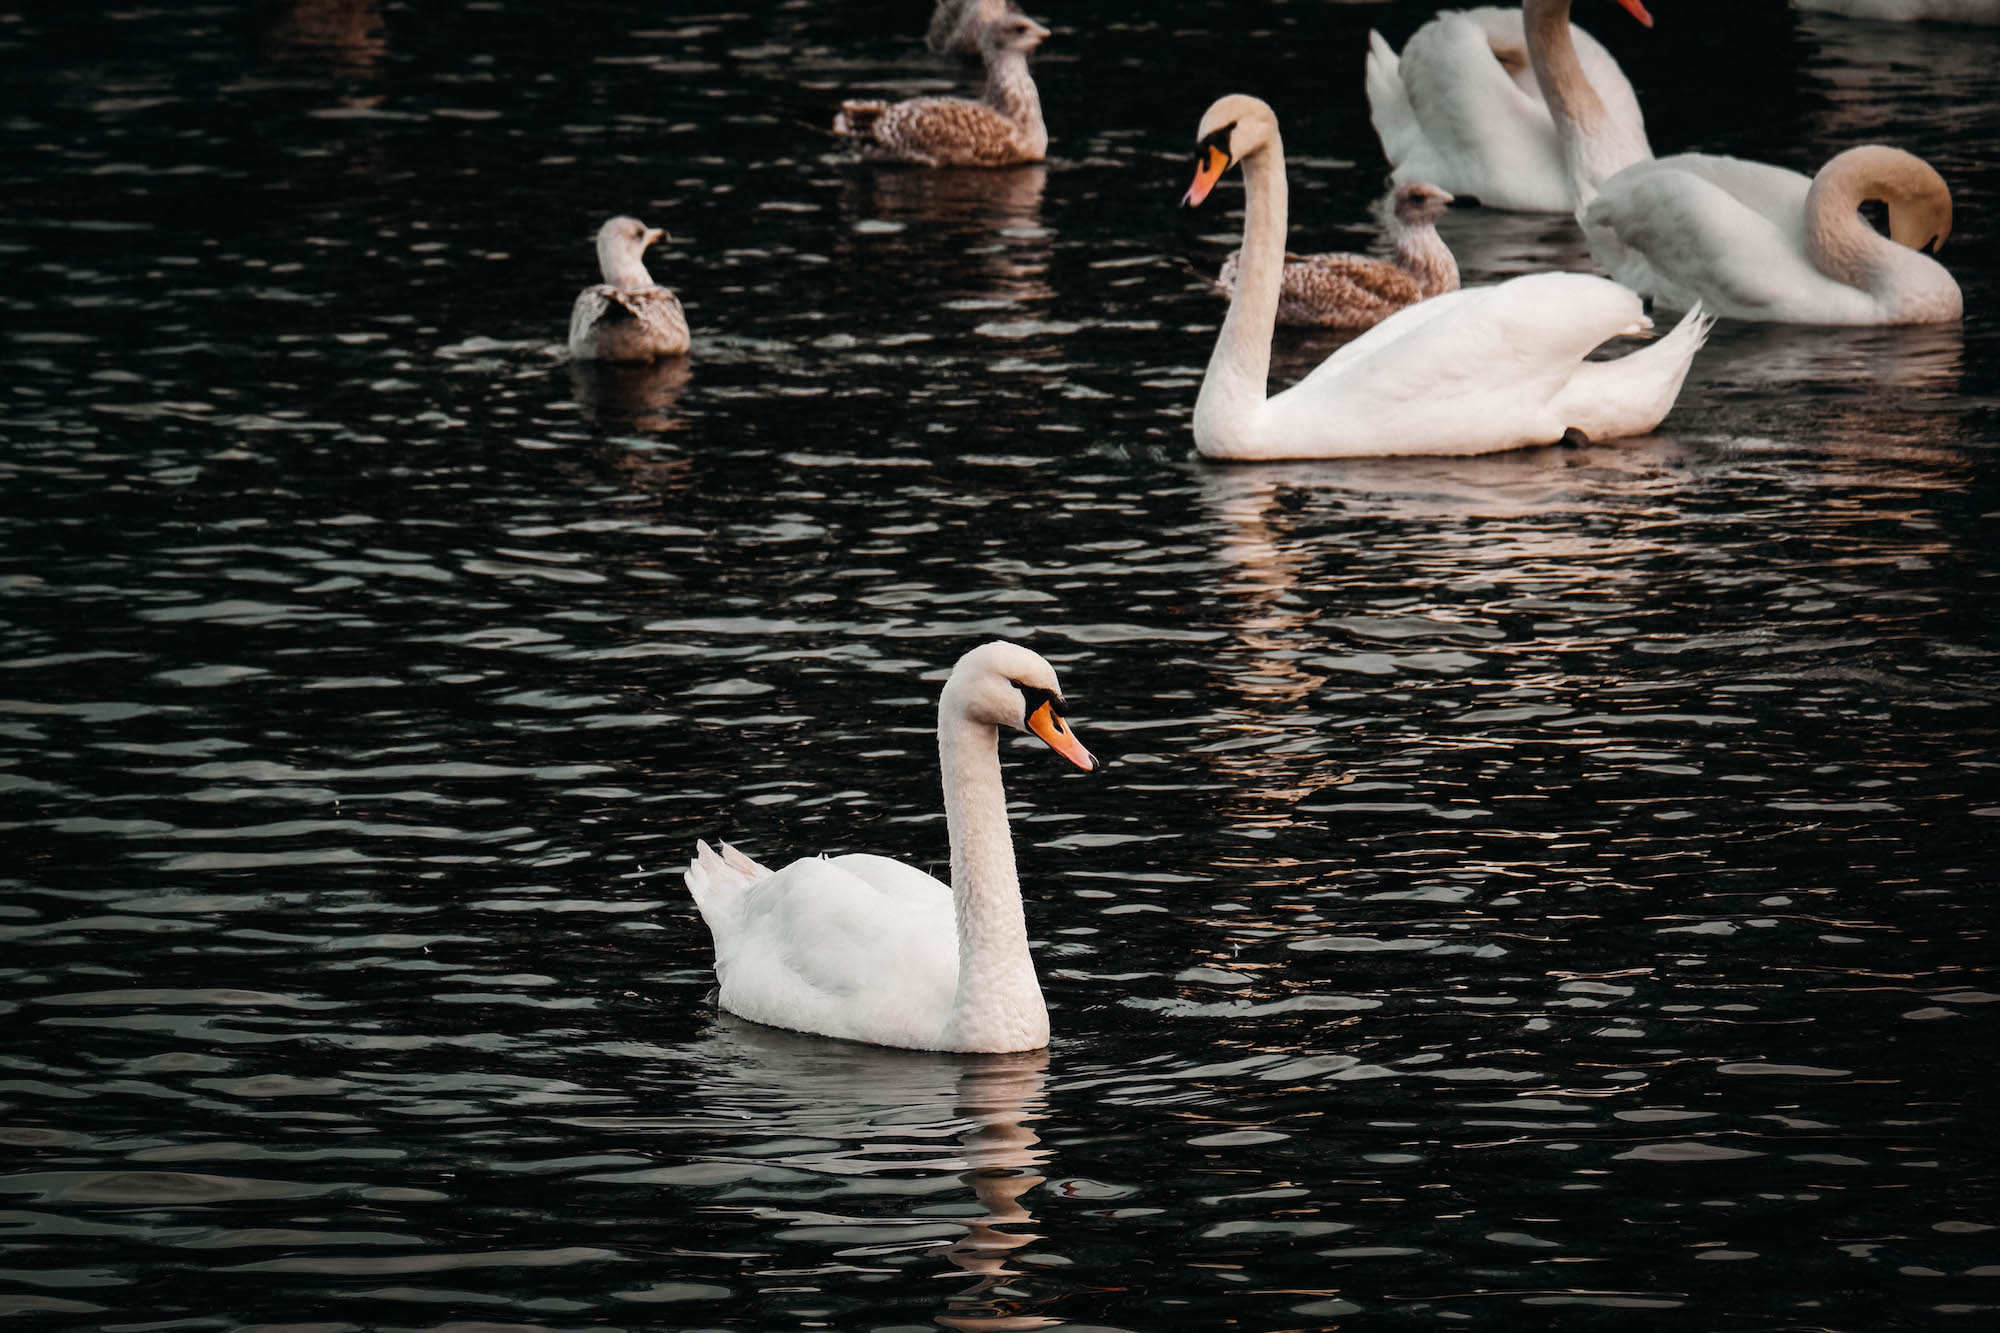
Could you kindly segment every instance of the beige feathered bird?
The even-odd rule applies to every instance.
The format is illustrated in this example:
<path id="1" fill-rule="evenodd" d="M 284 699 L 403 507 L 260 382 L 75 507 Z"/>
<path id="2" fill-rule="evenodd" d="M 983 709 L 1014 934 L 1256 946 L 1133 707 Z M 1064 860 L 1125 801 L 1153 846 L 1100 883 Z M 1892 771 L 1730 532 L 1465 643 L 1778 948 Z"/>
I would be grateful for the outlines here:
<path id="1" fill-rule="evenodd" d="M 832 126 L 835 135 L 852 141 L 865 157 L 931 166 L 996 166 L 1043 160 L 1049 141 L 1037 90 L 1028 67 L 1028 55 L 1050 32 L 1020 12 L 1008 12 L 979 30 L 979 45 L 986 69 L 986 83 L 979 101 L 949 97 L 921 97 L 894 103 L 873 100 L 844 102 Z"/>
<path id="2" fill-rule="evenodd" d="M 1393 258 L 1386 261 L 1352 253 L 1286 254 L 1276 322 L 1353 330 L 1368 329 L 1397 311 L 1427 298 L 1459 289 L 1459 272 L 1452 254 L 1434 227 L 1452 196 L 1436 186 L 1415 182 L 1399 186 L 1392 197 Z M 1227 258 L 1214 284 L 1222 294 L 1233 298 L 1236 290 L 1240 251 Z"/>
<path id="3" fill-rule="evenodd" d="M 580 360 L 642 361 L 685 354 L 690 346 L 689 330 L 681 303 L 673 292 L 654 283 L 642 259 L 645 248 L 666 234 L 629 216 L 616 216 L 604 222 L 597 233 L 596 248 L 604 283 L 586 288 L 576 297 L 570 320 L 568 346 L 571 357 Z"/>

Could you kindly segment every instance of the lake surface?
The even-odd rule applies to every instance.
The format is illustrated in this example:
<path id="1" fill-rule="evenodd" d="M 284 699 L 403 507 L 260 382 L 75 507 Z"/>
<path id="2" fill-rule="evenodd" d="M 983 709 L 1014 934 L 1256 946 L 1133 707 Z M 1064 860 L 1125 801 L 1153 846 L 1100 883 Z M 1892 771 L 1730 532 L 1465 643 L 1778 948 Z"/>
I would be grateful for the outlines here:
<path id="1" fill-rule="evenodd" d="M 909 94 L 970 81 L 918 45 L 928 5 L 345 4 L 42 8 L 0 16 L 4 411 L 0 519 L 0 1310 L 47 1329 L 1423 1329 L 1976 1330 L 2000 1308 L 1992 1135 L 2000 549 L 1999 31 L 1869 25 L 1731 4 L 1662 2 L 1650 34 L 1608 4 L 1578 7 L 1634 77 L 1657 149 L 1730 151 L 1806 169 L 1878 138 L 1919 151 L 1952 183 L 1964 326 L 1876 331 L 1719 326 L 1658 436 L 1476 459 L 1216 467 L 1194 457 L 1187 419 L 1222 309 L 1184 266 L 1219 264 L 1241 219 L 1234 177 L 1200 215 L 1176 211 L 1201 110 L 1224 91 L 1264 95 L 1285 121 L 1296 249 L 1366 247 L 1383 175 L 1359 85 L 1368 27 L 1401 44 L 1431 4 L 1051 4 L 1039 73 L 1055 144 L 1048 165 L 980 174 L 850 166 L 817 130 L 844 92 Z M 679 879 L 695 839 L 725 837 L 766 861 L 864 848 L 942 866 L 934 698 L 952 660 L 992 636 L 1021 639 L 1058 665 L 1079 734 L 1111 767 L 1082 777 L 1027 740 L 1004 745 L 1028 915 L 1056 1036 L 1046 1053 L 966 1058 L 874 1050 L 755 1028 L 714 1009 L 708 940 Z M 621 372 L 570 368 L 559 344 L 598 221 L 618 211 L 670 229 L 652 271 L 683 294 L 698 343 L 689 361 Z M 1567 220 L 1456 211 L 1443 224 L 1470 281 L 1588 260 Z M 1336 344 L 1288 333 L 1276 374 L 1298 375 Z"/>

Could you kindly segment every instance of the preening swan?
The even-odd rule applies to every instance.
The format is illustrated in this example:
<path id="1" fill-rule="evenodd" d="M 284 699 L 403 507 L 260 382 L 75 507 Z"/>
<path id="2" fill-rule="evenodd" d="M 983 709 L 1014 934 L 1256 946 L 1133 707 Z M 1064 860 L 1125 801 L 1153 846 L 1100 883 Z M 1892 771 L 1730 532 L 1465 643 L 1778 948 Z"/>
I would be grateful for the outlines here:
<path id="1" fill-rule="evenodd" d="M 1606 339 L 1651 328 L 1637 295 L 1601 277 L 1569 273 L 1536 274 L 1437 296 L 1400 311 L 1340 349 L 1288 391 L 1266 398 L 1271 342 L 1282 276 L 1287 201 L 1282 146 L 1274 114 L 1259 99 L 1233 94 L 1211 105 L 1200 124 L 1196 176 L 1183 202 L 1197 206 L 1233 162 L 1244 167 L 1246 206 L 1239 284 L 1215 345 L 1194 411 L 1193 430 L 1201 454 L 1223 460 L 1412 454 L 1466 455 L 1558 441 L 1574 431 L 1597 439 L 1651 431 L 1670 409 L 1711 320 L 1693 311 L 1666 338 L 1616 361 L 1586 362 L 1584 357 Z"/>
<path id="2" fill-rule="evenodd" d="M 1028 55 L 1050 32 L 1019 11 L 1009 10 L 977 30 L 979 47 L 986 69 L 986 82 L 980 101 L 948 97 L 921 97 L 894 103 L 874 100 L 845 101 L 833 124 L 834 135 L 851 140 L 866 157 L 932 166 L 995 166 L 1044 160 L 1048 142 L 1038 91 L 1029 70 Z"/>
<path id="3" fill-rule="evenodd" d="M 900 862 L 868 854 L 802 858 L 773 873 L 724 843 L 719 854 L 700 844 L 685 881 L 713 935 L 721 1007 L 742 1017 L 778 1027 L 888 1046 L 941 1050 L 999 1052 L 1037 1049 L 1048 1044 L 1048 1020 L 1029 947 L 996 746 L 999 727 L 1029 731 L 1086 772 L 1097 763 L 1069 729 L 1055 672 L 1043 658 L 1021 646 L 998 640 L 967 652 L 955 666 L 939 698 L 938 739 L 951 863 L 951 886 Z"/>
<path id="4" fill-rule="evenodd" d="M 1593 256 L 1617 281 L 1678 309 L 1698 303 L 1720 315 L 1748 320 L 1828 324 L 1908 324 L 1952 321 L 1962 317 L 1963 299 L 1956 281 L 1928 252 L 1940 247 L 1951 229 L 1952 201 L 1942 177 L 1923 160 L 1899 149 L 1870 144 L 1837 154 L 1810 180 L 1798 172 L 1734 158 L 1686 154 L 1633 165 L 1612 178 L 1581 216 Z M 1887 203 L 1890 235 L 1883 237 L 1856 210 L 1868 199 Z"/>
<path id="5" fill-rule="evenodd" d="M 1593 37 L 1569 23 L 1571 0 L 1525 0 L 1519 11 L 1497 7 L 1442 12 L 1412 35 L 1399 56 L 1372 30 L 1365 77 L 1370 114 L 1397 183 L 1423 180 L 1491 207 L 1516 211 L 1575 212 L 1617 169 L 1652 156 L 1636 96 L 1615 60 Z M 1646 27 L 1653 22 L 1640 0 L 1616 0 Z"/>
<path id="6" fill-rule="evenodd" d="M 689 330 L 681 303 L 672 291 L 655 285 L 642 259 L 645 248 L 666 234 L 625 215 L 605 221 L 597 233 L 596 246 L 603 283 L 583 289 L 573 302 L 567 346 L 573 359 L 586 360 L 641 361 L 687 353 L 690 346 Z"/>
<path id="7" fill-rule="evenodd" d="M 1393 259 L 1386 261 L 1352 253 L 1324 253 L 1301 256 L 1286 254 L 1276 320 L 1281 324 L 1356 330 L 1370 328 L 1397 310 L 1459 287 L 1459 271 L 1453 256 L 1434 226 L 1453 196 L 1423 182 L 1397 186 L 1391 200 Z M 1233 253 L 1224 263 L 1214 285 L 1224 296 L 1234 296 L 1241 256 Z"/>

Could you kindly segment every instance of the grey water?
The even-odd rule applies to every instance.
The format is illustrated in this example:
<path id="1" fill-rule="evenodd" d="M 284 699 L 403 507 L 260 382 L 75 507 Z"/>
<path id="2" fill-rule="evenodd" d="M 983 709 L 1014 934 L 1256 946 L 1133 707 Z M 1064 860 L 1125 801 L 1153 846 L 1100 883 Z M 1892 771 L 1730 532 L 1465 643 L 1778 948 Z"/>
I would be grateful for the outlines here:
<path id="1" fill-rule="evenodd" d="M 1918 151 L 1952 184 L 1963 325 L 1882 331 L 1720 325 L 1657 436 L 1480 458 L 1216 467 L 1194 457 L 1187 421 L 1221 308 L 1187 267 L 1219 264 L 1241 222 L 1234 180 L 1193 217 L 1176 211 L 1201 110 L 1225 91 L 1265 96 L 1286 126 L 1295 249 L 1366 248 L 1384 175 L 1360 90 L 1367 29 L 1401 44 L 1432 3 L 1050 4 L 1038 71 L 1054 141 L 1047 165 L 973 174 L 851 165 L 820 132 L 841 96 L 967 87 L 973 73 L 920 52 L 926 4 L 297 3 L 14 7 L 0 14 L 0 167 L 0 1311 L 49 1330 L 1430 1329 L 1950 1330 L 1990 1327 L 2000 1300 L 1993 1161 L 2000 353 L 2000 31 L 1860 23 L 1763 6 L 1660 0 L 1650 33 L 1607 4 L 1576 6 L 1638 87 L 1656 149 L 1733 152 L 1803 169 L 1873 139 Z M 971 1058 L 876 1050 L 757 1028 L 716 1011 L 707 936 L 679 880 L 695 839 L 725 837 L 762 859 L 868 849 L 943 868 L 933 725 L 937 684 L 960 651 L 1000 635 L 1049 656 L 1103 774 L 1075 775 L 1027 740 L 1004 748 L 1029 920 L 1056 1035 L 1045 1053 Z M 559 344 L 598 221 L 619 211 L 668 229 L 652 271 L 682 293 L 698 344 L 688 361 L 620 371 L 568 366 Z M 1571 222 L 1460 210 L 1443 224 L 1470 281 L 1589 261 Z M 1275 376 L 1297 376 L 1336 343 L 1285 332 Z"/>

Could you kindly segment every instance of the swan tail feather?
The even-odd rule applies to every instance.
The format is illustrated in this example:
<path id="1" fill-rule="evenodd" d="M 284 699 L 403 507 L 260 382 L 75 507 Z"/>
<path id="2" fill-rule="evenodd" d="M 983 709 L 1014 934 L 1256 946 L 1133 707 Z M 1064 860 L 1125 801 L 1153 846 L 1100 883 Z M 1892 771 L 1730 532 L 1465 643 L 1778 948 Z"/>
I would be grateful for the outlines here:
<path id="1" fill-rule="evenodd" d="M 1379 32 L 1370 29 L 1370 46 L 1365 65 L 1365 85 L 1371 120 L 1391 169 L 1396 168 L 1421 150 L 1423 135 L 1401 77 L 1399 57 Z"/>
<path id="2" fill-rule="evenodd" d="M 700 912 L 713 929 L 719 915 L 729 914 L 726 904 L 730 904 L 752 885 L 771 874 L 768 870 L 726 842 L 719 844 L 720 850 L 713 849 L 704 841 L 698 841 L 695 858 L 690 861 L 684 874 L 684 881 Z"/>

